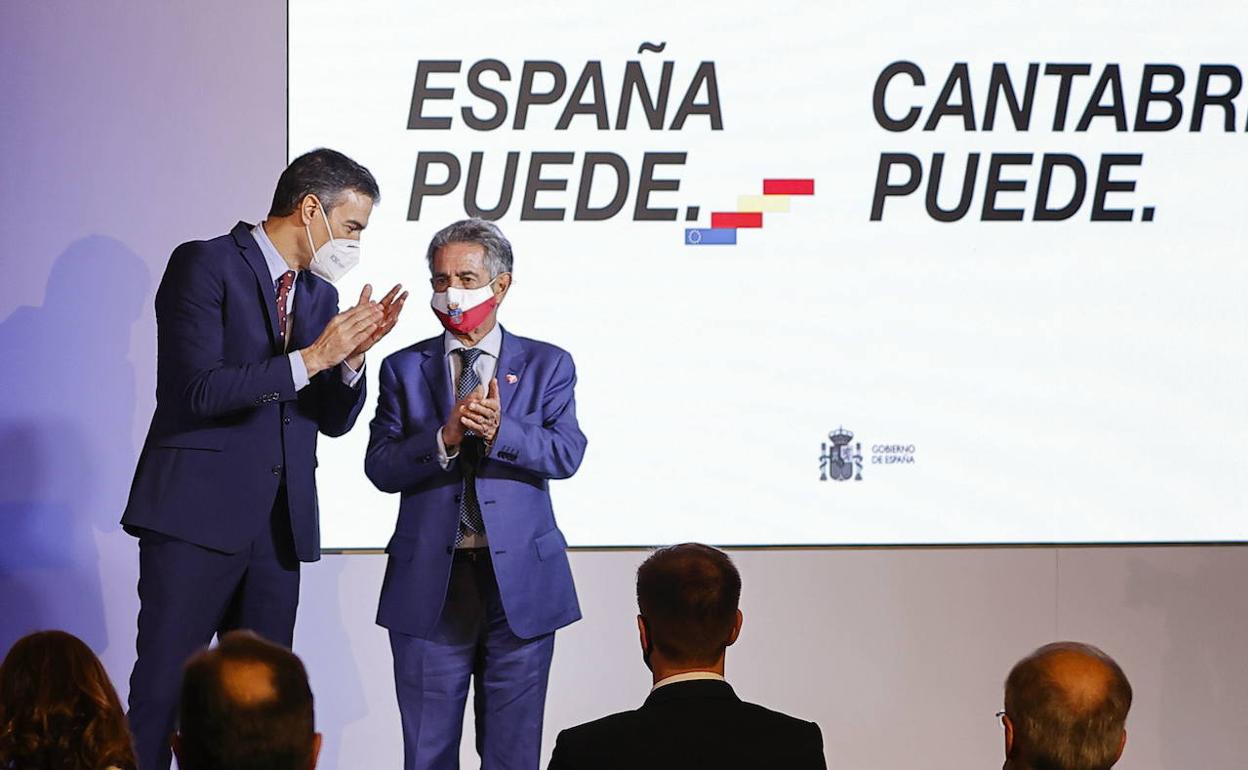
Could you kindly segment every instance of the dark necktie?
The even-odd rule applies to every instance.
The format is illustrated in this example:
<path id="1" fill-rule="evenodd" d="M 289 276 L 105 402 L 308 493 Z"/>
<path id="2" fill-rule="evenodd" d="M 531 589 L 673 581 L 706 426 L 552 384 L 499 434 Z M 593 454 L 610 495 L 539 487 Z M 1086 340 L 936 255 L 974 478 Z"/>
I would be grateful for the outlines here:
<path id="1" fill-rule="evenodd" d="M 278 281 L 276 297 L 276 304 L 279 335 L 280 339 L 285 340 L 287 321 L 287 302 L 289 294 L 296 276 L 295 271 L 289 270 L 281 275 Z"/>
<path id="2" fill-rule="evenodd" d="M 477 534 L 485 531 L 475 484 L 476 471 L 482 447 L 481 439 L 471 431 L 466 431 L 460 449 L 460 462 L 463 473 L 463 486 L 460 497 L 459 510 L 459 528 L 456 540 L 457 546 L 465 534 Z M 480 387 L 481 381 L 475 369 L 475 363 L 481 354 L 480 350 L 473 348 L 459 348 L 458 352 L 461 358 L 462 364 L 456 387 L 456 401 L 462 399 Z"/>

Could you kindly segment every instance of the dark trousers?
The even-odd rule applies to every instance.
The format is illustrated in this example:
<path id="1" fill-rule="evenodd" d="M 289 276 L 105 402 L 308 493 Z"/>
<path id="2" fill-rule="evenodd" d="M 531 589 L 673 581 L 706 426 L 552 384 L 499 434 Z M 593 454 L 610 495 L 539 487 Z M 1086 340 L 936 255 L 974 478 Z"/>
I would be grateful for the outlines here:
<path id="1" fill-rule="evenodd" d="M 426 640 L 390 631 L 397 691 L 404 739 L 404 770 L 450 770 L 459 767 L 459 749 L 469 682 L 473 682 L 477 749 L 484 770 L 536 770 L 539 764 L 545 697 L 554 644 L 554 633 L 523 640 L 512 633 L 505 616 L 487 548 L 468 552 L 458 551 L 453 562 L 446 604 L 436 627 Z"/>
<path id="2" fill-rule="evenodd" d="M 291 646 L 299 589 L 299 563 L 296 559 L 284 485 L 278 494 L 269 517 L 249 548 L 233 555 L 218 552 L 149 531 L 140 536 L 139 612 L 136 663 L 131 676 L 128 719 L 134 736 L 138 765 L 143 770 L 168 770 L 171 760 L 170 737 L 175 727 L 182 666 L 193 653 L 210 643 L 214 635 L 236 629 L 249 629 L 274 642 Z"/>

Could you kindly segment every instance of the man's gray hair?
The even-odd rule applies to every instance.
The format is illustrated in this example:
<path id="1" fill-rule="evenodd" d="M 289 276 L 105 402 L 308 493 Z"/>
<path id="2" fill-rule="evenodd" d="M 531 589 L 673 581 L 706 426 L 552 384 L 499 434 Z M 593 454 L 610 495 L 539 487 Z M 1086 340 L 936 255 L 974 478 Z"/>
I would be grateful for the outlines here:
<path id="1" fill-rule="evenodd" d="M 1039 648 L 1016 664 L 1009 674 L 1005 686 L 1005 710 L 1015 727 L 1015 738 L 1032 770 L 1107 770 L 1117 761 L 1125 729 L 1125 722 L 1132 700 L 1132 689 L 1123 671 L 1111 657 L 1094 646 L 1076 642 L 1056 642 Z M 1054 678 L 1049 662 L 1060 653 L 1073 653 L 1097 660 L 1106 667 L 1108 676 L 1104 692 L 1097 698 L 1074 696 Z"/>
<path id="2" fill-rule="evenodd" d="M 445 227 L 434 235 L 429 245 L 427 253 L 427 260 L 431 273 L 437 250 L 449 244 L 458 242 L 479 244 L 484 250 L 484 259 L 491 280 L 503 272 L 512 272 L 513 260 L 512 245 L 497 226 L 490 222 L 479 218 L 469 218 L 454 223 Z"/>

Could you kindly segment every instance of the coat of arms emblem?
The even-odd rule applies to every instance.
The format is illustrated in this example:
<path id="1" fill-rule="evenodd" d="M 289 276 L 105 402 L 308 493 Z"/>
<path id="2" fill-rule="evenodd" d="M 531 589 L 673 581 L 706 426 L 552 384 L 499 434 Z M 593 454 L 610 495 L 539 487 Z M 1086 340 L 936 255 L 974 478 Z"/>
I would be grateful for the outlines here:
<path id="1" fill-rule="evenodd" d="M 820 480 L 846 481 L 852 478 L 857 481 L 862 481 L 862 463 L 861 442 L 851 444 L 854 437 L 853 432 L 839 427 L 835 430 L 828 433 L 829 442 L 821 442 L 820 469 Z"/>

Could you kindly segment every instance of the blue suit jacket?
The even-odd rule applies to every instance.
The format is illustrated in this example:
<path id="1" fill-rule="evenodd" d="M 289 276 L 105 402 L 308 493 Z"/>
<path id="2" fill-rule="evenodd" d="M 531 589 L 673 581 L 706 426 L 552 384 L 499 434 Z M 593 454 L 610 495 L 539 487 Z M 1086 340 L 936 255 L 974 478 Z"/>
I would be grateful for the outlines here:
<path id="1" fill-rule="evenodd" d="M 518 637 L 531 638 L 570 624 L 581 617 L 566 551 L 566 542 L 554 519 L 547 481 L 571 476 L 579 467 L 587 442 L 577 423 L 574 398 L 575 370 L 570 354 L 549 344 L 504 333 L 497 369 L 502 418 L 490 455 L 480 461 L 476 484 L 500 595 L 510 627 Z M 382 363 L 377 411 L 373 421 L 365 466 L 368 477 L 381 491 L 402 493 L 396 531 L 387 548 L 389 558 L 383 584 L 377 622 L 387 628 L 421 638 L 431 632 L 444 606 L 459 519 L 458 503 L 463 477 L 458 458 L 446 470 L 438 463 L 436 437 L 454 403 L 442 335 L 394 353 Z"/>
<path id="2" fill-rule="evenodd" d="M 240 221 L 226 236 L 182 244 L 171 255 L 155 299 L 158 333 L 157 405 L 136 471 L 122 523 L 132 535 L 148 529 L 230 554 L 247 547 L 267 523 L 281 477 L 285 477 L 296 552 L 302 561 L 319 559 L 319 517 L 315 483 L 317 432 L 337 437 L 352 428 L 366 396 L 362 378 L 354 389 L 344 384 L 336 367 L 319 373 L 297 393 L 279 334 L 273 280 L 248 225 Z M 313 342 L 339 308 L 335 288 L 306 270 L 299 272 L 289 350 L 297 350 Z"/>

